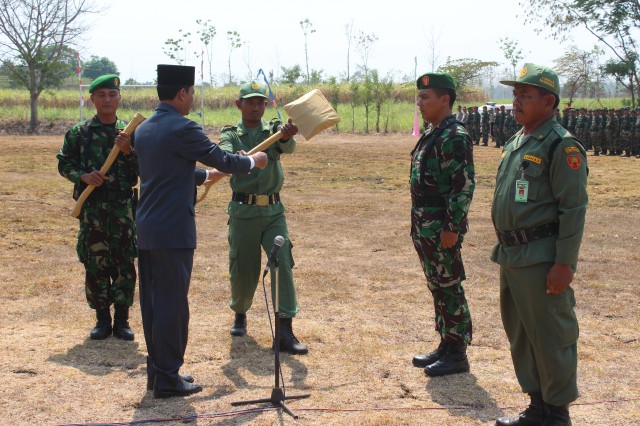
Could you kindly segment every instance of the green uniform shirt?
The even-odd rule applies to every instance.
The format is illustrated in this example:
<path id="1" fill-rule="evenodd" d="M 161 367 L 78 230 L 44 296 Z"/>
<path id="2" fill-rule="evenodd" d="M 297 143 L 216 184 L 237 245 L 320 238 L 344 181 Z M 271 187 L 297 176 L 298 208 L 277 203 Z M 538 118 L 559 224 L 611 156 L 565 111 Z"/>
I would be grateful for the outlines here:
<path id="1" fill-rule="evenodd" d="M 230 180 L 231 189 L 235 192 L 246 194 L 267 195 L 280 192 L 284 181 L 284 173 L 280 161 L 280 154 L 285 153 L 294 153 L 296 146 L 296 139 L 292 138 L 287 141 L 278 141 L 264 151 L 269 157 L 268 165 L 262 170 L 255 168 L 248 174 L 234 174 Z M 270 123 L 262 120 L 261 127 L 255 130 L 246 128 L 242 122 L 234 126 L 228 126 L 222 129 L 221 136 L 220 148 L 229 153 L 235 153 L 241 150 L 248 152 L 274 133 L 273 130 L 279 122 L 274 121 Z M 269 216 L 284 212 L 284 207 L 283 203 L 260 207 L 252 205 L 241 204 L 235 201 L 231 201 L 228 207 L 228 213 L 231 217 L 244 218 L 263 216 Z"/>
<path id="2" fill-rule="evenodd" d="M 588 199 L 587 194 L 587 164 L 586 153 L 578 141 L 552 117 L 532 134 L 523 137 L 522 130 L 515 134 L 504 148 L 501 161 L 498 168 L 492 211 L 492 219 L 495 229 L 502 232 L 534 227 L 553 222 L 559 222 L 559 234 L 520 245 L 509 247 L 497 243 L 490 258 L 497 263 L 509 266 L 522 267 L 544 262 L 576 265 L 583 232 Z M 516 180 L 521 179 L 524 169 L 524 178 L 529 182 L 527 203 L 515 202 Z M 551 147 L 556 141 L 560 142 L 553 148 L 550 161 L 549 157 Z"/>

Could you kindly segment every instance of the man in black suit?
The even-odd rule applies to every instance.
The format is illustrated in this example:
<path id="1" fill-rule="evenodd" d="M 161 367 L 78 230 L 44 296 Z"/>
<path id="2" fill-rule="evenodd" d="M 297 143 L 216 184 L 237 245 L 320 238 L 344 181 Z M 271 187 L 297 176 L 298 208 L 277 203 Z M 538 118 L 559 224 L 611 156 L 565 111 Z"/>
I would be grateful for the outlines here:
<path id="1" fill-rule="evenodd" d="M 196 239 L 195 212 L 195 187 L 209 178 L 209 171 L 195 167 L 196 161 L 228 173 L 248 173 L 254 166 L 262 170 L 268 162 L 266 154 L 258 153 L 251 156 L 228 154 L 211 142 L 198 124 L 186 118 L 193 103 L 195 68 L 175 65 L 158 65 L 158 82 L 157 89 L 160 103 L 153 115 L 135 131 L 135 148 L 139 161 L 141 190 L 136 219 L 138 234 L 140 301 L 145 339 L 148 353 L 147 368 L 148 379 L 147 389 L 153 389 L 155 398 L 190 395 L 201 391 L 202 387 L 193 383 L 192 376 L 179 374 L 187 344 L 189 315 L 188 293 Z"/>

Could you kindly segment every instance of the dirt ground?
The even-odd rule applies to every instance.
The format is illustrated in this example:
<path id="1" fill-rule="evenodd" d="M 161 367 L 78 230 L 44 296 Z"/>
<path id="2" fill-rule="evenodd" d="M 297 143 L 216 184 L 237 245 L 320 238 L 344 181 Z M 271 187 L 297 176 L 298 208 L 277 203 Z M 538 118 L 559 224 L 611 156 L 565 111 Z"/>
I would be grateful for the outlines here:
<path id="1" fill-rule="evenodd" d="M 498 267 L 488 259 L 495 238 L 490 221 L 490 208 L 499 149 L 480 147 L 476 149 L 477 185 L 463 252 L 468 279 L 465 284 L 474 323 L 474 341 L 469 350 L 471 373 L 431 379 L 410 364 L 413 356 L 436 347 L 431 298 L 409 237 L 408 158 L 416 138 L 409 136 L 362 136 L 330 134 L 299 142 L 297 153 L 282 160 L 288 177 L 282 195 L 287 211 L 296 264 L 294 272 L 301 310 L 293 322 L 296 335 L 310 347 L 308 356 L 283 356 L 283 373 L 288 394 L 311 393 L 311 398 L 288 402 L 303 425 L 492 425 L 496 417 L 519 412 L 528 402 L 516 382 L 498 307 Z M 234 401 L 269 397 L 273 384 L 273 358 L 264 301 L 260 287 L 249 315 L 249 336 L 232 339 L 228 332 L 233 316 L 228 306 L 228 263 L 225 208 L 231 193 L 225 181 L 218 184 L 197 211 L 198 240 L 190 292 L 190 335 L 183 372 L 192 373 L 205 390 L 191 397 L 156 400 L 145 389 L 145 349 L 137 299 L 132 309 L 133 343 L 114 339 L 91 341 L 87 335 L 96 321 L 84 298 L 83 269 L 74 252 L 78 221 L 70 217 L 72 185 L 58 175 L 55 154 L 62 142 L 62 135 L 46 136 L 0 136 L 0 333 L 2 337 L 0 356 L 0 425 L 147 423 L 178 424 L 170 419 L 196 424 L 253 425 L 294 424 L 292 418 L 276 410 L 235 413 Z M 589 156 L 590 176 L 590 205 L 578 272 L 574 284 L 581 335 L 579 342 L 579 384 L 581 396 L 571 410 L 575 425 L 640 425 L 640 380 L 638 278 L 638 227 L 640 223 L 640 159 Z"/>

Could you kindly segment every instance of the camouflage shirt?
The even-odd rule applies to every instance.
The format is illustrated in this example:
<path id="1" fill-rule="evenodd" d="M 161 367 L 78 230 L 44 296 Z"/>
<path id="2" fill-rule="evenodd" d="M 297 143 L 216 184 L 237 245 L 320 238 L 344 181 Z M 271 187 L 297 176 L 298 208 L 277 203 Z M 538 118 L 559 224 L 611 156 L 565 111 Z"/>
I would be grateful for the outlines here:
<path id="1" fill-rule="evenodd" d="M 106 160 L 113 147 L 117 130 L 124 130 L 126 122 L 118 119 L 114 124 L 107 125 L 102 124 L 95 115 L 93 118 L 75 125 L 66 133 L 62 147 L 56 156 L 58 160 L 58 169 L 61 175 L 76 184 L 81 184 L 80 178 L 83 174 L 100 169 Z M 126 155 L 120 152 L 107 174 L 107 180 L 98 188 L 93 193 L 112 191 L 128 191 L 137 184 L 138 168 L 137 156 L 133 155 Z"/>
<path id="2" fill-rule="evenodd" d="M 411 154 L 410 189 L 413 201 L 413 213 L 418 215 L 422 212 L 430 214 L 442 209 L 442 229 L 462 234 L 468 230 L 467 217 L 475 186 L 475 173 L 473 159 L 472 142 L 464 126 L 456 122 L 455 116 L 451 115 L 434 128 L 430 128 L 419 140 Z M 422 203 L 421 200 L 436 199 L 443 198 L 445 207 L 430 206 L 428 201 Z"/>

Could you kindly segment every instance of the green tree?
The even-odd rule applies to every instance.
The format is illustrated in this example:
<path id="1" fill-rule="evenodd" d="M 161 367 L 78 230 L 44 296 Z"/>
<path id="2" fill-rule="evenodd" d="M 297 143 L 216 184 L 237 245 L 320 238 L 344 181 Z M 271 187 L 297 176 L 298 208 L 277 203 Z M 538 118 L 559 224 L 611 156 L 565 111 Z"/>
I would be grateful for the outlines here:
<path id="1" fill-rule="evenodd" d="M 314 28 L 313 30 L 313 25 L 307 17 L 304 21 L 300 21 L 299 23 L 304 35 L 305 62 L 306 64 L 306 81 L 308 85 L 310 82 L 309 62 L 308 53 L 308 36 L 316 32 Z"/>
<path id="2" fill-rule="evenodd" d="M 353 33 L 354 29 L 353 25 L 353 21 L 349 24 L 345 24 L 345 35 L 347 39 L 347 52 L 346 63 L 347 61 L 346 82 L 349 83 L 350 81 L 350 55 L 352 42 L 353 42 L 355 37 Z"/>
<path id="3" fill-rule="evenodd" d="M 437 69 L 441 72 L 446 72 L 452 75 L 456 82 L 458 95 L 463 96 L 467 92 L 471 81 L 481 76 L 484 69 L 499 65 L 497 62 L 479 60 L 470 58 L 456 59 L 447 58 L 447 61 Z"/>
<path id="4" fill-rule="evenodd" d="M 30 131 L 35 133 L 38 123 L 38 99 L 43 90 L 56 84 L 64 62 L 64 57 L 87 28 L 81 23 L 85 15 L 97 11 L 90 0 L 41 0 L 35 1 L 13 0 L 0 0 L 0 59 L 11 71 L 12 77 L 29 90 L 30 96 Z"/>
<path id="5" fill-rule="evenodd" d="M 164 42 L 163 51 L 168 57 L 175 61 L 179 65 L 183 65 L 187 62 L 189 51 L 188 53 L 188 48 L 191 43 L 190 36 L 191 38 L 191 33 L 180 29 L 177 31 L 180 33 L 178 37 L 174 39 L 173 38 L 169 38 Z"/>
<path id="6" fill-rule="evenodd" d="M 583 27 L 590 33 L 615 57 L 617 64 L 627 68 L 630 73 L 630 79 L 627 84 L 632 94 L 632 105 L 635 106 L 634 94 L 638 92 L 639 83 L 638 76 L 638 61 L 639 55 L 636 37 L 640 26 L 640 0 L 521 0 L 521 6 L 528 11 L 524 22 L 542 22 L 542 26 L 538 25 L 538 33 L 544 29 L 551 29 L 553 39 L 564 41 L 569 38 L 573 29 L 577 27 Z"/>
<path id="7" fill-rule="evenodd" d="M 331 76 L 327 81 L 329 88 L 329 100 L 334 110 L 338 113 L 338 108 L 340 100 L 340 85 L 337 80 L 336 76 Z M 336 131 L 339 131 L 339 123 L 336 123 L 335 126 Z"/>
<path id="8" fill-rule="evenodd" d="M 229 75 L 228 84 L 231 85 L 233 84 L 233 78 L 231 70 L 231 59 L 233 51 L 241 47 L 243 43 L 240 37 L 240 34 L 236 31 L 227 31 L 227 40 L 229 44 L 228 67 L 228 71 Z"/>
<path id="9" fill-rule="evenodd" d="M 295 65 L 289 68 L 282 66 L 281 69 L 283 74 L 281 78 L 281 82 L 285 84 L 293 85 L 297 83 L 302 76 L 302 71 L 300 65 Z"/>
<path id="10" fill-rule="evenodd" d="M 102 75 L 109 74 L 118 74 L 118 70 L 116 64 L 112 61 L 106 57 L 100 57 L 92 55 L 89 60 L 84 62 L 83 66 L 82 75 L 83 75 L 91 79 L 94 79 Z"/>
<path id="11" fill-rule="evenodd" d="M 352 127 L 351 132 L 354 133 L 355 131 L 355 112 L 356 108 L 360 103 L 360 90 L 361 86 L 359 81 L 352 79 L 349 87 L 351 95 L 350 103 L 352 115 Z"/>
<path id="12" fill-rule="evenodd" d="M 513 71 L 513 79 L 516 80 L 516 68 L 518 64 L 524 57 L 521 50 L 518 45 L 517 41 L 511 39 L 507 37 L 499 39 L 499 43 L 502 50 L 504 56 L 512 67 Z"/>
<path id="13" fill-rule="evenodd" d="M 374 33 L 368 34 L 360 31 L 357 37 L 356 43 L 357 49 L 360 53 L 362 61 L 363 70 L 365 80 L 368 76 L 368 62 L 370 54 L 373 48 L 374 43 L 379 39 Z"/>
<path id="14" fill-rule="evenodd" d="M 212 25 L 210 20 L 205 21 L 201 19 L 197 19 L 196 23 L 199 27 L 196 33 L 199 37 L 199 39 L 203 45 L 203 49 L 206 54 L 208 64 L 209 76 L 209 82 L 213 87 L 214 81 L 212 68 L 213 54 L 213 39 L 216 34 L 216 28 Z"/>

